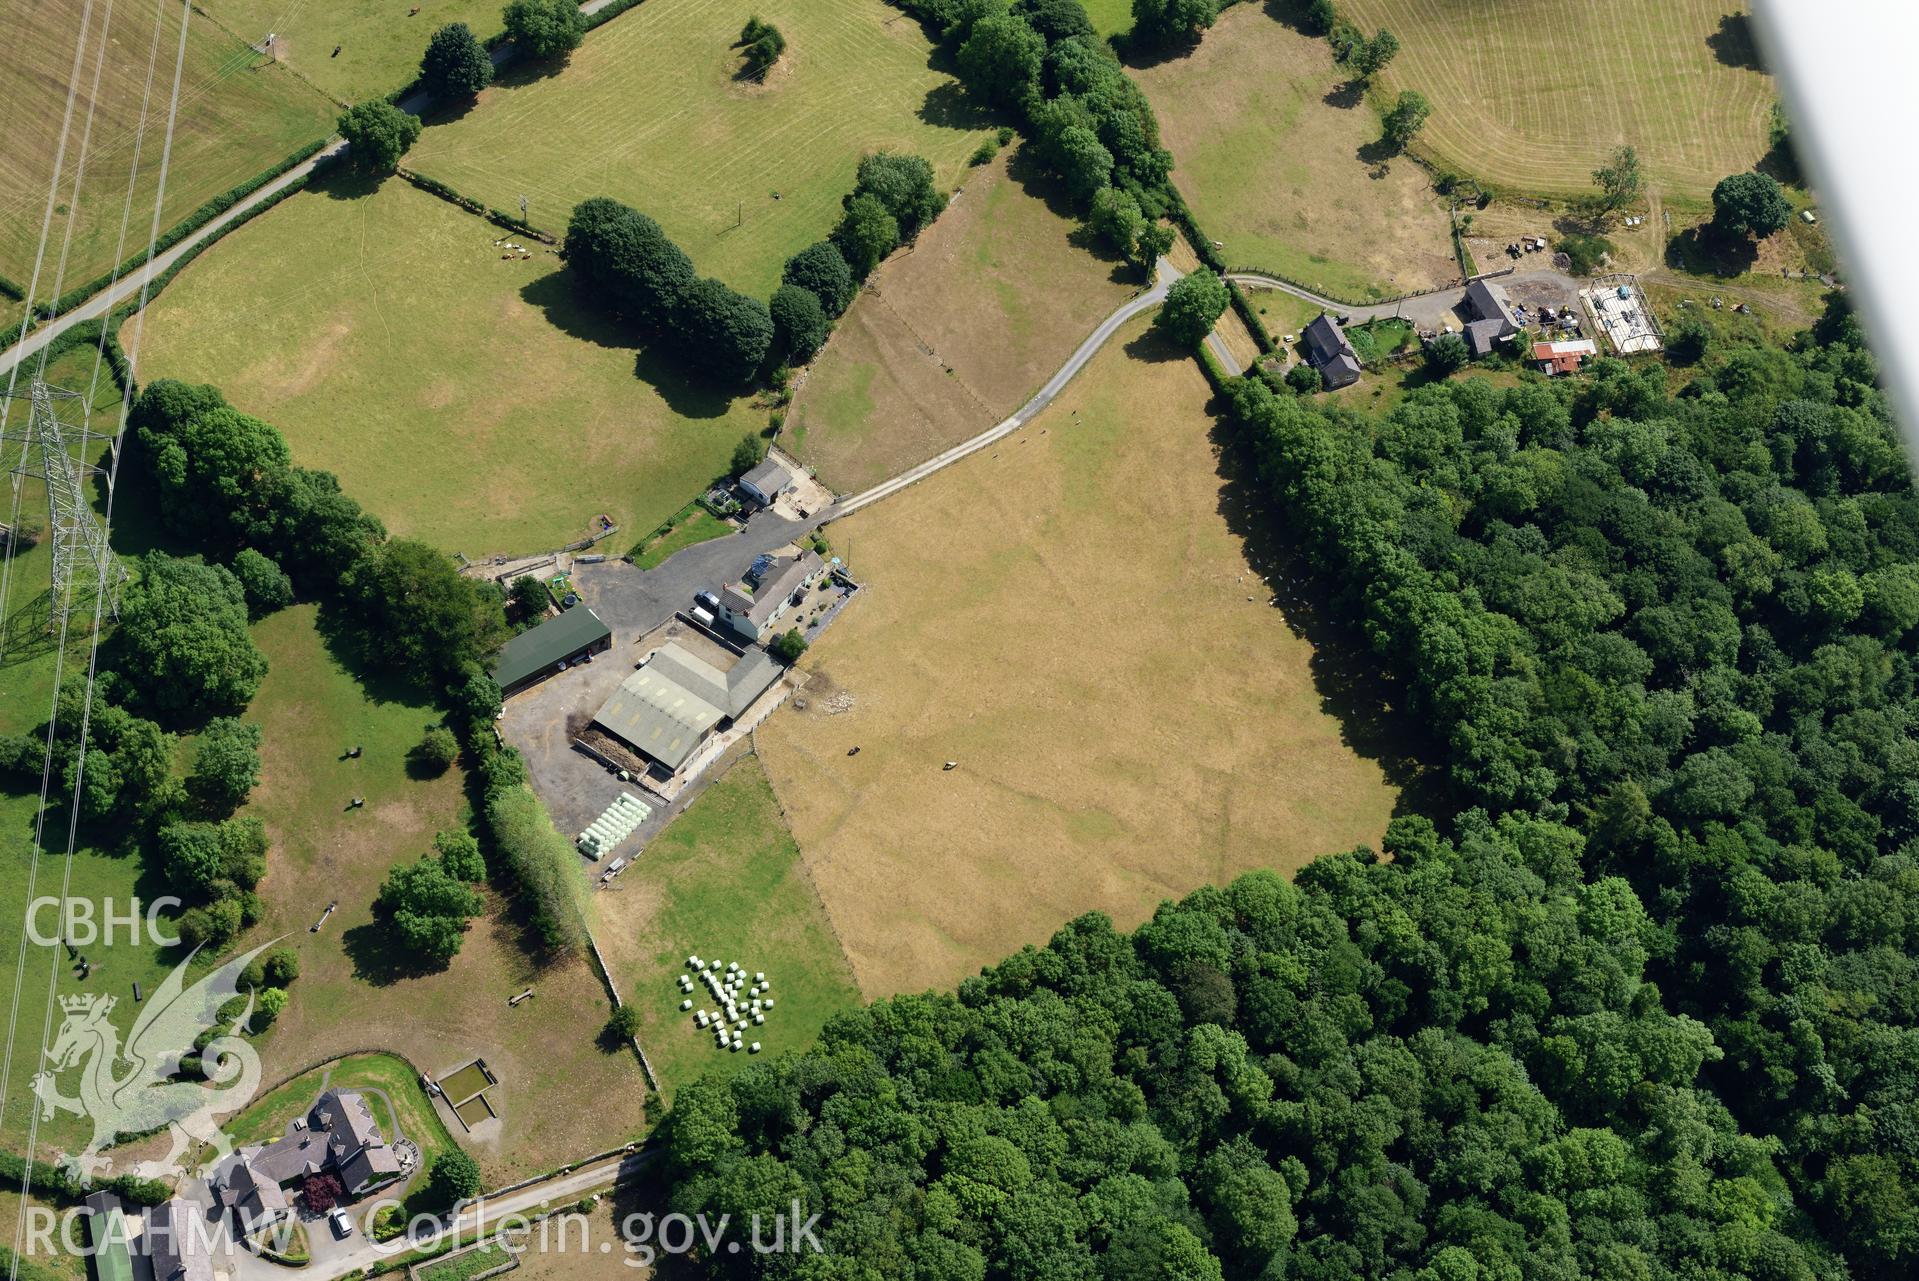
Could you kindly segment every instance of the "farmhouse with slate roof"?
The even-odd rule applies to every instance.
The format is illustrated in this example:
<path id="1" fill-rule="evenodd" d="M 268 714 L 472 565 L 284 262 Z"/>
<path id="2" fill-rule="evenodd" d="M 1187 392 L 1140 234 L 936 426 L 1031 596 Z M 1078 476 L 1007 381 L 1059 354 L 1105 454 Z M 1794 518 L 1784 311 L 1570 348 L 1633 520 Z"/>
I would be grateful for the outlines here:
<path id="1" fill-rule="evenodd" d="M 762 640 L 770 633 L 795 596 L 815 580 L 824 566 L 818 554 L 808 550 L 795 557 L 772 560 L 739 582 L 727 584 L 720 595 L 722 621 L 737 633 L 751 640 Z"/>
<path id="2" fill-rule="evenodd" d="M 285 1186 L 324 1172 L 336 1174 L 348 1195 L 357 1195 L 399 1175 L 401 1168 L 397 1154 L 387 1145 L 361 1092 L 332 1088 L 321 1095 L 302 1121 L 295 1121 L 286 1135 L 270 1144 L 249 1146 L 235 1151 L 215 1171 L 210 1183 L 217 1204 L 235 1211 L 248 1231 L 285 1215 L 291 1207 Z"/>
<path id="3" fill-rule="evenodd" d="M 1473 355 L 1482 356 L 1492 352 L 1494 344 L 1518 332 L 1520 327 L 1504 295 L 1483 280 L 1474 280 L 1467 285 L 1465 303 L 1470 319 L 1465 327 L 1465 339 Z"/>
<path id="4" fill-rule="evenodd" d="M 1360 378 L 1361 366 L 1351 345 L 1344 333 L 1328 315 L 1323 313 L 1305 327 L 1303 334 L 1307 363 L 1320 373 L 1328 389 L 1335 389 L 1352 384 Z"/>

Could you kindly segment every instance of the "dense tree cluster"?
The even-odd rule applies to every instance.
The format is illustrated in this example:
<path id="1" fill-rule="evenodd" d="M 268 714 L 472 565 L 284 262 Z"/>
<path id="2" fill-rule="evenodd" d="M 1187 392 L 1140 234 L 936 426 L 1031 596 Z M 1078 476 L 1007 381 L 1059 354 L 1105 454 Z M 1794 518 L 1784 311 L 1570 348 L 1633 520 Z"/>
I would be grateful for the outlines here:
<path id="1" fill-rule="evenodd" d="M 1478 379 L 1427 387 L 1375 422 L 1245 382 L 1235 394 L 1237 417 L 1290 531 L 1432 730 L 1452 785 L 1466 804 L 1563 816 L 1588 836 L 1588 869 L 1629 880 L 1654 917 L 1653 969 L 1671 1007 L 1704 1022 L 1723 1051 L 1705 1075 L 1746 1128 L 1778 1141 L 1794 1191 L 1860 1277 L 1906 1276 L 1919 1264 L 1919 1149 L 1909 1142 L 1919 1110 L 1919 763 L 1919 504 L 1868 355 L 1851 319 L 1837 310 L 1792 350 L 1736 349 L 1669 397 L 1664 368 L 1602 359 L 1585 380 L 1497 389 Z"/>
<path id="2" fill-rule="evenodd" d="M 1176 344 L 1189 350 L 1198 348 L 1228 306 L 1229 298 L 1226 286 L 1219 276 L 1207 269 L 1201 268 L 1177 280 L 1169 289 L 1165 301 L 1154 317 L 1154 326 Z"/>
<path id="3" fill-rule="evenodd" d="M 691 260 L 650 217 L 612 199 L 602 197 L 586 200 L 574 209 L 565 243 L 566 262 L 592 300 L 631 322 L 649 336 L 672 343 L 688 362 L 724 382 L 744 382 L 760 370 L 772 345 L 774 326 L 766 305 L 714 279 L 698 277 Z"/>
<path id="4" fill-rule="evenodd" d="M 250 701 L 267 669 L 267 660 L 251 639 L 246 594 L 238 579 L 223 566 L 153 551 L 141 559 L 137 576 L 125 591 L 114 650 L 117 668 L 151 705 L 175 714 L 243 708 Z"/>
<path id="5" fill-rule="evenodd" d="M 486 868 L 475 839 L 463 832 L 442 832 L 435 837 L 435 852 L 391 869 L 376 897 L 375 911 L 388 926 L 409 964 L 425 968 L 443 968 L 459 951 L 471 918 L 479 914 L 485 902 L 470 883 L 484 878 Z"/>
<path id="6" fill-rule="evenodd" d="M 1129 38 L 1149 46 L 1161 46 L 1194 39 L 1213 24 L 1218 15 L 1219 0 L 1132 0 L 1131 11 L 1134 22 Z"/>
<path id="7" fill-rule="evenodd" d="M 946 197 L 936 189 L 931 164 L 917 155 L 879 151 L 860 160 L 855 187 L 844 200 L 844 211 L 829 240 L 807 247 L 786 263 L 781 286 L 768 305 L 739 293 L 718 280 L 698 278 L 691 260 L 650 217 L 608 198 L 593 198 L 575 207 L 564 251 L 578 282 L 591 297 L 655 337 L 675 344 L 687 360 L 725 382 L 745 382 L 773 364 L 805 361 L 815 354 L 867 275 L 899 244 L 910 240 L 945 208 Z"/>
<path id="8" fill-rule="evenodd" d="M 346 156 L 347 163 L 361 172 L 374 175 L 386 175 L 394 172 L 403 156 L 418 139 L 423 126 L 417 117 L 382 99 L 375 99 L 352 106 L 338 118 L 337 129 L 349 146 Z"/>
<path id="9" fill-rule="evenodd" d="M 1136 261 L 1151 262 L 1156 253 L 1138 245 L 1139 231 L 1166 213 L 1171 156 L 1161 145 L 1156 118 L 1143 93 L 1126 75 L 1110 47 L 1096 35 L 1076 0 L 1022 1 L 1009 8 L 1003 0 L 893 0 L 940 35 L 943 46 L 954 54 L 961 80 L 973 95 L 1015 111 L 1023 118 L 1039 159 L 1059 176 L 1084 211 L 1093 212 L 1109 187 L 1127 196 L 1130 204 L 1116 206 L 1110 199 L 1098 216 L 1099 225 L 1121 252 Z M 1171 11 L 1210 7 L 1206 0 L 1179 0 L 1161 6 Z"/>
<path id="10" fill-rule="evenodd" d="M 587 27 L 586 17 L 574 0 L 511 0 L 502 13 L 505 34 L 537 61 L 565 57 L 582 44 Z"/>
<path id="11" fill-rule="evenodd" d="M 259 919 L 262 907 L 254 889 L 265 873 L 269 841 L 259 819 L 241 818 L 217 822 L 175 821 L 159 827 L 154 844 L 159 869 L 171 890 L 190 905 L 177 923 L 177 931 L 186 947 L 204 946 L 215 953 Z"/>
<path id="12" fill-rule="evenodd" d="M 493 76 L 493 64 L 490 56 L 465 22 L 455 22 L 441 27 L 434 32 L 423 55 L 420 70 L 421 84 L 435 99 L 454 102 L 470 100 L 491 83 Z"/>
<path id="13" fill-rule="evenodd" d="M 775 24 L 763 21 L 756 15 L 749 18 L 741 32 L 738 44 L 744 51 L 745 71 L 754 78 L 762 78 L 775 64 L 784 51 L 786 43 L 783 35 Z"/>
<path id="14" fill-rule="evenodd" d="M 1548 820 L 1468 816 L 1450 841 L 1422 819 L 1398 819 L 1388 833 L 1389 865 L 1367 853 L 1319 859 L 1292 884 L 1267 872 L 1166 905 L 1130 937 L 1092 914 L 944 995 L 901 996 L 831 1021 L 814 1049 L 680 1087 L 664 1132 L 672 1208 L 769 1218 L 795 1201 L 820 1215 L 824 1255 L 713 1255 L 707 1275 L 863 1278 L 1292 1278 L 1309 1281 L 1570 1277 L 1719 1279 L 1837 1275 L 1787 1236 L 1791 1200 L 1764 1144 L 1744 1134 L 1694 1079 L 1718 1051 L 1697 1021 L 1665 1012 L 1643 972 L 1659 932 L 1621 880 L 1582 881 L 1580 836 Z"/>
<path id="15" fill-rule="evenodd" d="M 261 767 L 259 752 L 262 734 L 258 725 L 231 717 L 221 717 L 208 722 L 197 738 L 192 772 L 186 783 L 187 792 L 209 815 L 224 816 L 239 808 L 259 780 Z"/>
<path id="16" fill-rule="evenodd" d="M 1769 175 L 1755 172 L 1730 175 L 1718 183 L 1713 190 L 1714 217 L 1711 226 L 1720 236 L 1742 240 L 1749 235 L 1764 238 L 1784 228 L 1791 217 L 1791 207 L 1779 183 Z"/>

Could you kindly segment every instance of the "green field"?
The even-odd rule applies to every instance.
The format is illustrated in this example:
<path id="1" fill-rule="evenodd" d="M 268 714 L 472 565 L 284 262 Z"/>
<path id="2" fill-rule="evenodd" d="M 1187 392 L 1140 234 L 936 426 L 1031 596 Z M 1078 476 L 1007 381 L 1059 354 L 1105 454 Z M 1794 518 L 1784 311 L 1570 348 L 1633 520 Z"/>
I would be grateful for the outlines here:
<path id="1" fill-rule="evenodd" d="M 698 1030 L 678 1006 L 683 998 L 676 981 L 689 954 L 720 958 L 768 974 L 776 1009 L 745 1038 L 762 1040 L 766 1053 L 800 1050 L 811 1044 L 827 1017 L 860 1001 L 851 973 L 757 756 L 740 759 L 646 848 L 643 858 L 594 899 L 594 934 L 624 998 L 642 1011 L 641 1040 L 665 1091 L 710 1071 L 735 1071 L 753 1056 L 717 1050 L 712 1033 Z M 711 994 L 696 986 L 695 1003 Z"/>
<path id="2" fill-rule="evenodd" d="M 1445 207 L 1433 193 L 1428 176 L 1408 157 L 1382 159 L 1373 151 L 1381 133 L 1378 117 L 1359 95 L 1333 93 L 1343 78 L 1326 44 L 1276 19 L 1265 6 L 1247 3 L 1228 8 L 1192 52 L 1133 70 L 1159 117 L 1164 144 L 1175 157 L 1174 182 L 1191 207 L 1205 235 L 1217 240 L 1228 266 L 1274 272 L 1331 297 L 1355 301 L 1399 295 L 1447 283 L 1457 277 Z"/>
<path id="3" fill-rule="evenodd" d="M 1777 96 L 1771 78 L 1757 67 L 1737 4 L 1726 0 L 1624 0 L 1600 7 L 1567 5 L 1553 0 L 1343 0 L 1342 13 L 1369 29 L 1383 25 L 1399 36 L 1404 48 L 1382 77 L 1382 90 L 1418 89 L 1435 108 L 1416 145 L 1439 165 L 1502 188 L 1540 195 L 1578 195 L 1592 190 L 1591 173 L 1619 143 L 1635 145 L 1651 182 L 1666 200 L 1702 204 L 1720 177 L 1749 168 L 1766 153 L 1768 114 Z"/>
<path id="4" fill-rule="evenodd" d="M 930 47 L 918 24 L 879 0 L 650 0 L 592 35 L 558 73 L 517 72 L 459 121 L 428 129 L 409 156 L 408 165 L 496 208 L 513 209 L 524 193 L 534 225 L 561 230 L 576 202 L 599 194 L 619 198 L 652 215 L 707 274 L 764 298 L 772 292 L 784 259 L 832 229 L 862 153 L 883 149 L 915 151 L 932 161 L 943 184 L 954 182 L 986 126 L 949 77 L 929 67 Z M 789 50 L 763 83 L 741 81 L 735 40 L 744 21 L 755 13 L 782 28 Z"/>
<path id="5" fill-rule="evenodd" d="M 216 21 L 248 42 L 261 41 L 268 32 L 275 33 L 275 57 L 325 93 L 345 103 L 387 95 L 412 81 L 429 38 L 438 27 L 462 21 L 482 40 L 501 29 L 504 0 L 420 0 L 417 14 L 408 15 L 412 0 L 325 0 L 321 3 L 290 3 L 286 0 L 202 0 L 201 7 Z"/>
<path id="6" fill-rule="evenodd" d="M 652 530 L 723 471 L 739 438 L 765 421 L 744 401 L 685 380 L 675 363 L 638 352 L 620 327 L 579 306 L 555 256 L 542 253 L 527 261 L 501 259 L 497 229 L 401 182 L 389 181 L 373 194 L 303 193 L 231 234 L 179 276 L 146 313 L 142 374 L 216 383 L 233 404 L 280 426 L 298 463 L 334 470 L 351 493 L 395 531 L 474 556 L 545 551 L 585 536 L 601 512 L 635 533 Z"/>
<path id="7" fill-rule="evenodd" d="M 117 997 L 116 1024 L 130 1028 L 138 1008 L 130 999 L 135 981 L 150 993 L 178 959 L 122 934 L 111 944 L 81 948 L 94 968 L 83 982 L 64 952 L 30 945 L 25 972 L 19 971 L 16 946 L 0 949 L 0 999 L 11 1003 L 15 981 L 22 982 L 17 1040 L 0 1129 L 0 1147 L 24 1152 L 32 1099 L 27 1087 L 38 1063 L 50 968 L 56 968 L 56 995 L 95 993 Z M 28 733 L 46 723 L 59 675 L 85 673 L 91 645 L 81 626 L 72 627 L 63 656 L 46 626 L 52 548 L 43 533 L 34 546 L 15 552 L 4 607 L 5 646 L 0 652 L 0 734 Z M 34 897 L 59 895 L 65 877 L 70 898 L 92 902 L 97 920 L 110 903 L 124 913 L 131 899 L 166 892 L 142 880 L 140 859 L 115 848 L 111 834 L 82 829 L 73 858 L 67 860 L 68 805 L 55 794 L 46 813 Z M 23 922 L 29 899 L 28 886 L 39 801 L 35 782 L 8 776 L 0 796 L 0 921 Z M 94 347 L 82 347 L 52 361 L 44 373 L 49 382 L 72 390 L 89 390 L 93 426 L 110 432 L 117 421 L 121 399 L 110 375 L 94 382 Z M 78 1119 L 62 1113 L 40 1125 L 41 1148 L 83 1143 L 91 1131 Z M 123 553 L 147 541 L 136 511 L 116 511 L 114 543 Z M 44 486 L 29 480 L 22 485 L 20 520 L 46 527 Z M 49 911 L 37 921 L 43 934 L 57 933 L 57 915 Z"/>
<path id="8" fill-rule="evenodd" d="M 94 5 L 78 81 L 73 77 L 75 45 L 82 28 L 83 0 L 41 0 L 31 19 L 14 22 L 0 55 L 0 101 L 8 104 L 7 128 L 0 135 L 0 273 L 23 288 L 29 287 L 67 107 L 66 85 L 77 85 L 62 174 L 36 299 L 42 302 L 109 270 L 144 247 L 158 190 L 181 6 L 164 4 L 151 97 L 147 93 L 150 56 L 155 49 L 155 6 L 142 4 Z M 242 183 L 330 133 L 337 110 L 324 96 L 197 15 L 190 20 L 160 227 L 166 229 L 212 197 Z M 149 106 L 125 242 L 120 237 L 144 101 Z"/>

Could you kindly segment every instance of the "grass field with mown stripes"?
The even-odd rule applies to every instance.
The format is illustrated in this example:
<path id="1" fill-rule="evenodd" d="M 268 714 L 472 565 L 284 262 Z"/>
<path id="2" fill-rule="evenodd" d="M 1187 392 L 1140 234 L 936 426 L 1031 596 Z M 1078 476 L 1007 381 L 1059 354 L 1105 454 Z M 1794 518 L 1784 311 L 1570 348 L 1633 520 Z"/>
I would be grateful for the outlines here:
<path id="1" fill-rule="evenodd" d="M 6 104 L 6 129 L 0 133 L 0 274 L 27 289 L 44 225 L 48 239 L 35 300 L 42 302 L 105 272 L 146 245 L 159 186 L 180 36 L 178 4 L 163 5 L 156 40 L 154 5 L 134 3 L 83 5 L 82 0 L 42 0 L 12 23 L 0 53 L 0 101 Z M 337 108 L 316 90 L 256 54 L 195 11 L 190 15 L 159 228 L 165 231 L 209 199 L 255 176 L 331 132 Z M 58 156 L 60 179 L 50 226 L 45 214 Z"/>
<path id="2" fill-rule="evenodd" d="M 942 185 L 950 187 L 989 125 L 947 74 L 932 67 L 932 49 L 917 22 L 878 0 L 650 0 L 589 37 L 562 71 L 511 71 L 460 120 L 429 128 L 410 154 L 408 165 L 496 208 L 514 209 L 524 193 L 533 224 L 560 231 L 578 201 L 601 194 L 622 200 L 655 217 L 705 274 L 762 297 L 771 294 L 784 259 L 832 229 L 862 154 L 881 149 L 913 151 L 932 161 Z M 739 30 L 754 13 L 782 29 L 788 50 L 762 83 L 740 78 Z"/>
<path id="3" fill-rule="evenodd" d="M 1438 165 L 1504 189 L 1545 196 L 1574 196 L 1592 190 L 1591 172 L 1621 143 L 1636 147 L 1650 183 L 1666 201 L 1701 204 L 1721 177 L 1750 168 L 1768 149 L 1768 118 L 1776 94 L 1771 77 L 1759 67 L 1745 18 L 1733 0 L 1621 0 L 1602 6 L 1565 4 L 1557 0 L 1344 0 L 1343 12 L 1368 30 L 1384 25 L 1402 40 L 1402 51 L 1380 79 L 1387 95 L 1411 88 L 1426 94 L 1435 108 L 1416 145 Z"/>

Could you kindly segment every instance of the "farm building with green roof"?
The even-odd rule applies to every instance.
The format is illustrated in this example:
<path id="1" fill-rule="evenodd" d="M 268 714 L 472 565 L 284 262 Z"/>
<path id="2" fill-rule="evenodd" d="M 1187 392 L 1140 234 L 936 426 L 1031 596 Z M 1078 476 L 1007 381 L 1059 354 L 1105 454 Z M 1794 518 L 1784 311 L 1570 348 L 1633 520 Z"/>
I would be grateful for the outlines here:
<path id="1" fill-rule="evenodd" d="M 612 636 L 610 628 L 586 605 L 580 604 L 512 638 L 503 647 L 492 669 L 492 676 L 504 694 L 511 694 L 534 683 L 580 657 L 610 649 Z"/>

